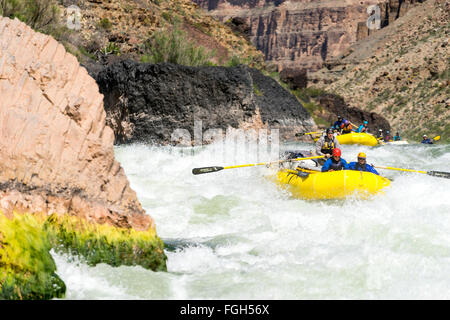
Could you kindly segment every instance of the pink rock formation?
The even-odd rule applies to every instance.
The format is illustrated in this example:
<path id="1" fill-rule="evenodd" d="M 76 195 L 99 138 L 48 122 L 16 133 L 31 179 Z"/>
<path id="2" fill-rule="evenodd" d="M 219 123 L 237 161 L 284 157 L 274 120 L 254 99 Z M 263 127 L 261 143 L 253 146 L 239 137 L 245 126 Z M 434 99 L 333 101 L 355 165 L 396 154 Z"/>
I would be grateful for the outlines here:
<path id="1" fill-rule="evenodd" d="M 155 227 L 152 218 L 145 214 L 120 165 L 114 158 L 113 131 L 105 125 L 105 112 L 103 106 L 103 98 L 96 83 L 79 64 L 74 56 L 66 52 L 64 46 L 49 36 L 35 32 L 19 20 L 0 17 L 0 208 L 7 216 L 13 210 L 25 212 L 68 213 L 101 223 L 107 222 L 115 226 L 145 230 Z"/>

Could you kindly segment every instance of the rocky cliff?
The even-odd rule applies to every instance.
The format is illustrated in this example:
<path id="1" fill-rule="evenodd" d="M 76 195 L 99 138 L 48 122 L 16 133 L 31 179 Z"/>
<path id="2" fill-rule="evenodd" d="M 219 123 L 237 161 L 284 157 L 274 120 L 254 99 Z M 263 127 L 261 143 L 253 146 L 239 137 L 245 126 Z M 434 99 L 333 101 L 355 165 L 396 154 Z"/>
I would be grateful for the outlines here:
<path id="1" fill-rule="evenodd" d="M 140 141 L 162 143 L 173 143 L 172 136 L 176 129 L 187 130 L 193 138 L 195 121 L 202 121 L 203 130 L 214 129 L 221 129 L 224 134 L 228 128 L 257 129 L 280 129 L 280 138 L 285 139 L 293 139 L 296 132 L 314 130 L 315 123 L 296 98 L 271 78 L 263 75 L 260 71 L 244 66 L 230 68 L 220 67 L 191 67 L 169 64 L 140 64 L 133 61 L 124 61 L 111 65 L 98 74 L 97 82 L 105 98 L 105 106 L 108 116 L 108 122 L 116 133 L 117 142 L 127 142 Z"/>
<path id="2" fill-rule="evenodd" d="M 154 221 L 143 210 L 120 165 L 114 158 L 114 133 L 105 123 L 106 114 L 103 105 L 103 96 L 99 93 L 97 85 L 73 55 L 67 53 L 63 46 L 51 37 L 36 32 L 20 21 L 0 17 L 0 220 L 8 219 L 14 220 L 17 214 L 35 214 L 40 216 L 39 221 L 44 221 L 48 232 L 54 234 L 54 246 L 79 246 L 77 252 L 91 255 L 95 252 L 96 262 L 111 262 L 102 253 L 122 256 L 114 258 L 115 264 L 123 260 L 128 264 L 139 263 L 157 270 L 165 268 L 165 258 L 160 241 L 156 235 Z M 36 274 L 27 268 L 41 265 L 39 261 L 28 261 L 25 267 L 15 254 L 20 252 L 21 241 L 5 241 L 10 231 L 0 228 L 0 282 L 3 286 L 0 292 L 0 298 L 18 295 L 26 299 L 19 288 L 14 289 L 20 278 L 27 288 L 28 275 Z M 113 239 L 107 234 L 102 238 L 95 230 L 97 224 L 121 233 L 141 231 L 126 238 L 117 237 Z M 117 239 L 122 239 L 129 244 L 128 251 L 117 250 Z M 154 256 L 146 262 L 135 253 L 144 253 L 150 250 Z M 39 288 L 33 288 L 29 297 L 40 297 Z M 72 216 L 74 220 L 60 228 L 66 216 Z M 34 260 L 40 257 L 23 251 L 24 256 Z M 16 269 L 23 271 L 23 277 L 9 272 Z M 145 237 L 149 242 L 132 242 Z M 107 246 L 99 248 L 105 241 L 109 241 Z M 68 234 L 71 238 L 65 239 L 59 237 Z M 12 245 L 20 246 L 12 249 L 7 248 Z M 9 226 L 5 221 L 0 226 Z M 35 279 L 43 279 L 38 274 Z M 28 225 L 40 225 L 36 222 Z"/>
<path id="3" fill-rule="evenodd" d="M 180 29 L 186 33 L 188 40 L 193 41 L 197 46 L 213 52 L 211 63 L 224 65 L 233 57 L 245 60 L 248 64 L 260 66 L 264 65 L 263 55 L 244 37 L 233 32 L 231 28 L 208 15 L 190 0 L 143 0 L 139 1 L 127 0 L 118 1 L 104 0 L 91 1 L 87 0 L 70 1 L 66 0 L 57 3 L 62 16 L 62 25 L 51 32 L 87 67 L 93 69 L 99 64 L 106 64 L 124 57 L 138 61 L 145 55 L 146 42 L 158 31 L 170 32 L 174 28 Z M 75 25 L 73 11 L 70 6 L 75 4 L 79 14 Z M 66 20 L 71 24 L 71 32 L 63 32 Z"/>
<path id="4" fill-rule="evenodd" d="M 367 9 L 370 5 L 379 4 L 382 28 L 406 13 L 412 5 L 423 0 L 327 0 L 323 1 L 311 0 L 256 0 L 252 1 L 232 0 L 192 0 L 209 11 L 211 15 L 225 22 L 233 17 L 239 17 L 247 22 L 252 43 L 265 54 L 266 61 L 273 63 L 280 69 L 288 67 L 306 69 L 312 71 L 320 69 L 324 61 L 340 54 L 357 41 L 366 37 L 371 33 L 366 24 L 369 17 Z"/>

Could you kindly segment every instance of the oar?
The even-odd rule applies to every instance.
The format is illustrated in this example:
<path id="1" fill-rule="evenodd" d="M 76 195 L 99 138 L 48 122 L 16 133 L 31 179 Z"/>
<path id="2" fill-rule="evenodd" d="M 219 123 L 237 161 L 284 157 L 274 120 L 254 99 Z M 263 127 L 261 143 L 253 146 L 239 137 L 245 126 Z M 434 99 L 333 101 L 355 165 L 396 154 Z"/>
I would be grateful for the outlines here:
<path id="1" fill-rule="evenodd" d="M 439 141 L 441 137 L 439 136 L 437 136 L 433 138 L 433 140 L 438 141 Z"/>
<path id="2" fill-rule="evenodd" d="M 391 167 L 379 166 L 373 166 L 376 168 L 384 169 L 401 171 L 410 172 L 427 174 L 428 175 L 437 177 L 446 178 L 450 179 L 450 172 L 430 171 L 425 171 L 409 169 L 395 168 Z"/>
<path id="3" fill-rule="evenodd" d="M 247 167 L 251 167 L 260 165 L 264 165 L 277 163 L 289 161 L 299 161 L 306 160 L 323 158 L 325 156 L 314 156 L 310 157 L 300 158 L 281 160 L 261 163 L 249 164 L 230 166 L 225 167 L 217 166 L 206 167 L 198 168 L 194 168 L 191 172 L 195 175 L 216 172 L 226 169 L 230 169 Z"/>
<path id="4" fill-rule="evenodd" d="M 296 133 L 295 136 L 302 136 L 306 135 L 319 134 L 322 132 L 320 131 L 316 132 L 310 132 L 300 133 Z"/>

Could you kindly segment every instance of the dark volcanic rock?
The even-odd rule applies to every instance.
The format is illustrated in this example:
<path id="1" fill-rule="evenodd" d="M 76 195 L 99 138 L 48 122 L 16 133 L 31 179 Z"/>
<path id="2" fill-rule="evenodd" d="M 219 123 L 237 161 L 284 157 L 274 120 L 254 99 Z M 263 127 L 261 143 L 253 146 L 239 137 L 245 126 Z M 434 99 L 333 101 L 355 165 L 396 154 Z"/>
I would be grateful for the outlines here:
<path id="1" fill-rule="evenodd" d="M 377 113 L 364 111 L 358 108 L 350 107 L 345 103 L 344 99 L 338 96 L 331 94 L 324 94 L 317 98 L 318 103 L 328 111 L 328 119 L 325 120 L 329 121 L 331 125 L 337 120 L 337 116 L 340 115 L 351 122 L 358 125 L 362 124 L 364 120 L 368 121 L 368 126 L 371 133 L 375 134 L 378 129 L 383 129 L 383 132 L 390 129 L 390 125 L 388 121 L 383 117 Z"/>
<path id="2" fill-rule="evenodd" d="M 98 73 L 96 80 L 103 95 L 108 124 L 115 130 L 116 143 L 138 142 L 148 142 L 165 144 L 174 143 L 172 135 L 176 129 L 187 130 L 194 138 L 194 121 L 202 121 L 202 131 L 210 129 L 222 129 L 224 134 L 228 128 L 258 129 L 265 128 L 280 129 L 280 138 L 285 139 L 293 139 L 296 132 L 312 130 L 315 126 L 314 121 L 294 96 L 284 89 L 273 79 L 263 75 L 260 71 L 243 66 L 230 68 L 222 67 L 191 67 L 169 64 L 143 64 L 128 60 L 113 64 Z"/>
<path id="3" fill-rule="evenodd" d="M 280 73 L 280 79 L 284 82 L 288 83 L 291 89 L 293 90 L 305 88 L 307 87 L 307 71 L 304 69 L 284 68 Z"/>

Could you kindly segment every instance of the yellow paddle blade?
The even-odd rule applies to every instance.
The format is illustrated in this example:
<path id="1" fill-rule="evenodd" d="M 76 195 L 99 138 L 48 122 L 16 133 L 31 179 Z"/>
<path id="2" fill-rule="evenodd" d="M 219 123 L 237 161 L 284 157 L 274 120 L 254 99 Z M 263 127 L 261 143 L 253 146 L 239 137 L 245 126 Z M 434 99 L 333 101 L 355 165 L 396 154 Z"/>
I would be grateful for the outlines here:
<path id="1" fill-rule="evenodd" d="M 439 136 L 437 136 L 432 139 L 436 141 L 440 140 L 441 137 Z"/>

